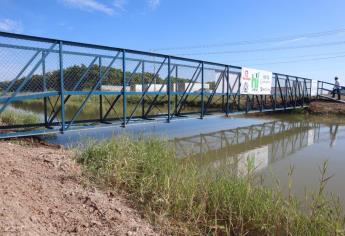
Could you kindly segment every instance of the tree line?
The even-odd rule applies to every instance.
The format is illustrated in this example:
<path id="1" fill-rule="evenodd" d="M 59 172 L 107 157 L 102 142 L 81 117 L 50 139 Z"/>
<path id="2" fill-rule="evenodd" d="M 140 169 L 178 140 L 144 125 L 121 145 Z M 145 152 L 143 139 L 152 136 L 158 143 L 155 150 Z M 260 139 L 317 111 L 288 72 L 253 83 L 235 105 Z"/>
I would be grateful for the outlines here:
<path id="1" fill-rule="evenodd" d="M 104 85 L 122 86 L 122 69 L 111 68 L 105 76 L 104 74 L 108 68 L 104 66 L 100 67 L 97 65 L 93 65 L 86 74 L 87 66 L 83 65 L 75 65 L 68 67 L 63 70 L 64 80 L 64 90 L 89 90 L 94 86 L 95 86 L 99 78 L 99 72 L 101 68 L 101 73 L 104 77 L 101 84 Z M 46 72 L 45 75 L 41 74 L 34 74 L 27 82 L 20 92 L 41 92 L 45 90 L 50 91 L 58 91 L 60 88 L 60 70 L 53 70 L 55 71 Z M 136 73 L 126 72 L 126 79 L 132 78 L 127 85 L 132 86 L 142 83 L 142 73 Z M 22 77 L 14 82 L 8 92 L 15 92 L 27 78 L 28 77 Z M 150 83 L 154 77 L 154 73 L 145 72 L 143 78 L 144 85 Z M 188 79 L 175 77 L 171 77 L 171 83 L 187 83 L 191 81 Z M 0 84 L 0 91 L 6 90 L 10 85 L 12 81 L 2 81 Z M 158 75 L 155 79 L 155 83 L 161 84 L 165 82 L 165 78 L 163 78 Z M 84 76 L 84 79 L 80 79 Z"/>

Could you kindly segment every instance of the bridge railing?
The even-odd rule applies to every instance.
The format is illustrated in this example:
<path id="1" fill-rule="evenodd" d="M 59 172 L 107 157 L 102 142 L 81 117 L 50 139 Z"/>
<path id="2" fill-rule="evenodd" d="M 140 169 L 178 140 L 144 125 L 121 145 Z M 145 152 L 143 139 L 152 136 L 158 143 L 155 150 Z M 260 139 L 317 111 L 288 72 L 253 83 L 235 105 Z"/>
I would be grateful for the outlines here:
<path id="1" fill-rule="evenodd" d="M 259 111 L 294 108 L 305 105 L 310 99 L 312 80 L 295 76 L 273 73 L 271 95 L 244 95 L 240 93 L 241 67 L 156 53 L 46 38 L 0 32 L 0 119 L 0 137 L 4 137 L 61 132 L 69 130 L 103 126 L 115 123 L 124 126 L 133 122 L 163 119 L 168 121 L 192 114 L 202 117 L 210 114 Z M 39 119 L 10 120 L 6 118 L 14 113 L 34 113 Z"/>
<path id="2" fill-rule="evenodd" d="M 318 97 L 327 98 L 331 98 L 333 94 L 334 88 L 336 88 L 336 85 L 333 83 L 321 81 L 318 81 Z M 345 87 L 341 86 L 340 85 L 341 94 L 343 94 L 343 89 L 344 91 Z"/>

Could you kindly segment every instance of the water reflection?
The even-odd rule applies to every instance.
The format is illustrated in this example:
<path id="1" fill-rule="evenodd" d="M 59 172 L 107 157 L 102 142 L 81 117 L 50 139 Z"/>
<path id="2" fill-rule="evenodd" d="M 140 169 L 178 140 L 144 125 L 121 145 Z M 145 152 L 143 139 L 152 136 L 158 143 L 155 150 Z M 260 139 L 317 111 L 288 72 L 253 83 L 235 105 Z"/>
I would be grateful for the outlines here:
<path id="1" fill-rule="evenodd" d="M 334 124 L 330 125 L 330 147 L 333 147 L 335 145 L 336 141 L 337 134 L 339 125 L 338 124 L 332 125 Z"/>
<path id="2" fill-rule="evenodd" d="M 207 134 L 202 134 L 184 138 L 178 138 L 174 139 L 176 153 L 178 158 L 197 158 L 199 163 L 206 165 L 211 165 L 215 167 L 237 165 L 236 172 L 241 176 L 246 170 L 246 163 L 251 163 L 256 171 L 264 168 L 270 163 L 277 161 L 290 155 L 312 144 L 317 141 L 320 128 L 320 124 L 305 122 L 272 121 L 266 123 L 209 133 Z"/>
<path id="3" fill-rule="evenodd" d="M 292 177 L 293 185 L 293 192 L 303 200 L 305 192 L 317 191 L 319 187 L 319 180 L 320 176 L 319 167 L 324 161 L 328 161 L 328 176 L 335 175 L 329 181 L 326 187 L 326 192 L 334 194 L 339 197 L 341 203 L 345 208 L 345 189 L 343 186 L 345 179 L 345 173 L 344 169 L 345 163 L 344 153 L 345 149 L 345 127 L 337 124 L 327 125 L 315 122 L 310 122 L 306 119 L 300 121 L 278 120 L 244 127 L 203 134 L 182 138 L 176 138 L 173 140 L 178 158 L 183 160 L 188 159 L 197 160 L 202 169 L 213 170 L 225 170 L 237 177 L 242 177 L 247 175 L 249 171 L 254 169 L 254 173 L 261 176 L 265 185 L 270 186 L 274 186 L 278 183 L 283 191 L 288 190 L 288 173 L 291 166 L 294 166 L 294 172 Z"/>

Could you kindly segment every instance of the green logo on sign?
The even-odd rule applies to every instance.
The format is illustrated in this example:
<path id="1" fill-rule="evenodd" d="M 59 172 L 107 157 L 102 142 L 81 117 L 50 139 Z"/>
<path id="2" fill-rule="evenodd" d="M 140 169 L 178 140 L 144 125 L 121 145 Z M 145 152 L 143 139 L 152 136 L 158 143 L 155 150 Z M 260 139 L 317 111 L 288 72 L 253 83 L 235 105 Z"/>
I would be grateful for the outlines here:
<path id="1" fill-rule="evenodd" d="M 258 91 L 259 87 L 259 73 L 254 73 L 256 74 L 252 74 L 251 82 L 251 86 L 253 91 Z"/>

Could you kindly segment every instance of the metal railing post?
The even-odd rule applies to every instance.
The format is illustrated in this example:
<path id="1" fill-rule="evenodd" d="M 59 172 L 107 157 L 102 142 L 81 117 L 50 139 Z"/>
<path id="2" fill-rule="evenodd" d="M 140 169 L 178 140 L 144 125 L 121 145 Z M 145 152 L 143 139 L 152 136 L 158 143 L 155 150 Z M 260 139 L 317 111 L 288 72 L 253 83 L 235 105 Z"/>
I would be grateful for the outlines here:
<path id="1" fill-rule="evenodd" d="M 45 53 L 46 52 L 42 51 L 42 69 L 43 85 L 43 92 L 45 92 L 47 91 L 46 76 L 46 68 L 45 57 Z M 44 103 L 44 121 L 46 128 L 48 123 L 48 119 L 47 102 L 47 97 L 44 97 L 43 101 Z"/>
<path id="2" fill-rule="evenodd" d="M 126 96 L 126 64 L 126 51 L 124 50 L 122 50 L 123 57 L 122 58 L 122 79 L 123 87 L 122 91 L 123 95 L 123 122 L 122 126 L 125 127 L 126 127 L 127 120 L 126 108 L 126 104 L 127 101 Z"/>
<path id="3" fill-rule="evenodd" d="M 175 89 L 174 87 L 175 93 L 175 109 L 173 110 L 177 111 L 178 99 L 177 91 L 178 89 L 178 67 L 179 69 L 178 65 L 176 65 L 175 74 Z M 172 114 L 175 115 L 177 114 Z"/>
<path id="4" fill-rule="evenodd" d="M 59 58 L 60 76 L 60 95 L 61 113 L 61 127 L 60 131 L 63 133 L 65 130 L 65 115 L 64 92 L 64 80 L 63 61 L 63 42 L 61 41 L 59 41 Z"/>
<path id="5" fill-rule="evenodd" d="M 99 102 L 100 122 L 102 122 L 103 118 L 103 98 L 101 93 L 99 96 Z M 103 78 L 102 77 L 102 59 L 103 58 L 99 57 L 99 79 Z M 100 85 L 100 90 L 102 90 L 102 82 Z"/>
<path id="6" fill-rule="evenodd" d="M 141 92 L 143 93 L 145 89 L 145 63 L 146 62 L 142 61 L 142 74 L 141 78 L 142 82 L 141 80 L 142 84 L 141 84 L 142 89 L 141 89 L 142 91 Z M 142 100 L 142 119 L 144 119 L 145 113 L 145 96 Z"/>
<path id="7" fill-rule="evenodd" d="M 288 90 L 287 79 L 288 78 L 285 78 L 285 92 L 284 96 L 285 94 L 284 98 L 285 96 L 284 109 L 288 108 L 287 107 Z"/>
<path id="8" fill-rule="evenodd" d="M 277 90 L 278 80 L 278 76 L 276 73 L 275 77 L 275 81 L 274 96 L 274 100 L 273 104 L 274 102 L 273 107 L 274 105 L 273 110 L 276 110 L 277 102 Z"/>
<path id="9" fill-rule="evenodd" d="M 229 114 L 229 88 L 230 90 L 229 81 L 229 66 L 226 66 L 226 83 L 227 85 L 226 90 L 227 88 L 226 95 L 226 116 L 230 115 Z"/>
<path id="10" fill-rule="evenodd" d="M 204 63 L 202 60 L 201 65 L 201 113 L 200 118 L 203 119 L 204 115 Z"/>
<path id="11" fill-rule="evenodd" d="M 167 86 L 168 86 L 167 90 L 168 96 L 168 118 L 167 122 L 170 123 L 171 113 L 171 70 L 170 72 L 171 64 L 171 59 L 169 55 L 168 60 L 168 82 Z"/>
<path id="12" fill-rule="evenodd" d="M 242 77 L 241 73 L 238 77 L 238 84 L 237 99 L 237 111 L 240 111 L 241 107 L 240 105 L 241 99 L 241 89 L 240 91 L 241 87 L 241 75 Z"/>
<path id="13" fill-rule="evenodd" d="M 295 83 L 296 83 L 294 87 L 293 85 L 294 91 L 294 108 L 296 108 L 297 104 L 297 91 L 298 81 L 296 77 L 295 79 Z"/>

